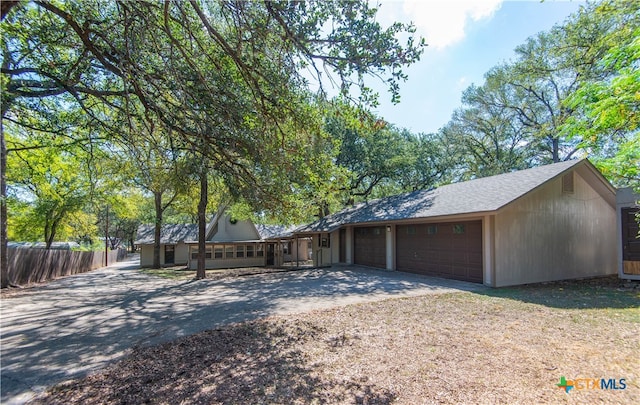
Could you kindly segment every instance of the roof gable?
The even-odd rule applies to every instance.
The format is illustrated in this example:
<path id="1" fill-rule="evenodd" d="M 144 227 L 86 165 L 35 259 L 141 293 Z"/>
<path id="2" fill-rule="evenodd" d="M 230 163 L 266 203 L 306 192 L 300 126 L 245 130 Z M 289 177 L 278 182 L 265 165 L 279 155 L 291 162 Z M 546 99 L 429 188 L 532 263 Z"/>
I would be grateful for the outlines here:
<path id="1" fill-rule="evenodd" d="M 598 171 L 586 160 L 573 160 L 457 183 L 442 186 L 432 190 L 422 190 L 366 202 L 345 209 L 306 226 L 296 229 L 296 233 L 330 232 L 344 224 L 348 224 L 436 217 L 476 213 L 494 212 L 573 168 L 586 166 L 596 172 Z M 599 192 L 612 188 L 604 178 L 600 175 L 600 183 L 604 183 Z"/>

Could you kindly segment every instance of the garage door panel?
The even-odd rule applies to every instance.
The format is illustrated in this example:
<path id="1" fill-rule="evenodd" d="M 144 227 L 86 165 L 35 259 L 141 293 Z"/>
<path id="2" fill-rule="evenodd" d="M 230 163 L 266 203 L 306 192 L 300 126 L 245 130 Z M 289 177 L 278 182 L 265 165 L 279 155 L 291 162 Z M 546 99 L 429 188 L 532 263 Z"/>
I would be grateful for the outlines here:
<path id="1" fill-rule="evenodd" d="M 359 227 L 354 229 L 354 263 L 367 266 L 382 268 L 386 268 L 386 236 L 384 227 Z"/>
<path id="2" fill-rule="evenodd" d="M 482 237 L 482 221 L 463 221 L 446 223 L 410 225 L 401 225 L 397 227 L 396 240 L 396 262 L 398 270 L 441 277 L 478 282 L 483 282 Z"/>

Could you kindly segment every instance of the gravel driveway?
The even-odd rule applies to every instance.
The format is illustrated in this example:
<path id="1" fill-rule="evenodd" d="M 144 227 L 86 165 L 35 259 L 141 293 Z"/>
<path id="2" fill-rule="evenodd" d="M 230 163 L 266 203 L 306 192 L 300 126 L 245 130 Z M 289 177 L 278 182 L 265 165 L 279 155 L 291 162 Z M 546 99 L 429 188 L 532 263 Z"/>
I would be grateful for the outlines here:
<path id="1" fill-rule="evenodd" d="M 128 349 L 141 345 L 152 345 L 226 324 L 277 314 L 301 312 L 393 297 L 411 296 L 465 290 L 477 290 L 485 288 L 481 285 L 386 271 L 344 266 L 213 280 L 169 280 L 142 274 L 137 261 L 129 261 L 87 273 L 58 280 L 41 287 L 31 289 L 18 296 L 3 299 L 1 303 L 1 403 L 6 404 L 23 403 L 47 387 L 62 381 L 83 376 L 126 354 Z"/>

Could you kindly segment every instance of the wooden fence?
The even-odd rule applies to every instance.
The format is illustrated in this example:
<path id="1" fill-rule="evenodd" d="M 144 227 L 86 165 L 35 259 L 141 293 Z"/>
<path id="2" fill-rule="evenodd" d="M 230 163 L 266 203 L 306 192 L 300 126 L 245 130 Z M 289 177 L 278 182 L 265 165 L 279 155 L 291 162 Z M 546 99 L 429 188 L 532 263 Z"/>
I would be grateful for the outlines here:
<path id="1" fill-rule="evenodd" d="M 10 285 L 22 286 L 34 283 L 38 283 L 64 276 L 86 272 L 105 266 L 105 252 L 95 252 L 60 250 L 52 250 L 25 248 L 8 248 L 8 277 Z M 123 260 L 127 253 L 125 249 L 109 250 L 108 260 L 109 264 Z"/>

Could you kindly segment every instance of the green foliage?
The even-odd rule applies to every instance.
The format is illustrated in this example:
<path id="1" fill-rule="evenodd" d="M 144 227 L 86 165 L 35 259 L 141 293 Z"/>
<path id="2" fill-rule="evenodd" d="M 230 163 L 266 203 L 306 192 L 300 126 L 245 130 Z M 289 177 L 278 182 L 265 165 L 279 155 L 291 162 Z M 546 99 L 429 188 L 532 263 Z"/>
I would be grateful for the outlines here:
<path id="1" fill-rule="evenodd" d="M 451 167 L 447 146 L 432 136 L 412 134 L 408 131 L 399 129 L 361 108 L 354 108 L 337 101 L 325 119 L 325 129 L 334 139 L 338 147 L 335 163 L 344 173 L 339 182 L 333 182 L 338 188 L 336 192 L 340 199 L 340 205 L 349 204 L 369 199 L 382 197 L 407 191 L 428 188 L 450 181 Z M 330 209 L 336 205 L 325 204 Z"/>
<path id="2" fill-rule="evenodd" d="M 83 173 L 83 162 L 79 156 L 82 151 L 69 152 L 44 147 L 31 149 L 15 150 L 8 155 L 7 161 L 9 193 L 13 198 L 13 202 L 10 206 L 9 216 L 16 215 L 15 222 L 16 230 L 12 236 L 33 239 L 35 229 L 39 235 L 38 240 L 43 240 L 49 245 L 59 238 L 80 236 L 73 232 L 92 232 L 92 228 L 81 211 L 87 204 L 91 187 L 86 177 L 78 174 Z M 14 145 L 13 137 L 7 137 L 7 144 Z"/>
<path id="3" fill-rule="evenodd" d="M 640 8 L 637 2 L 627 1 L 605 1 L 594 9 L 591 18 L 595 20 L 614 21 L 613 28 L 598 38 L 598 44 L 607 50 L 595 66 L 600 74 L 595 77 L 582 80 L 580 88 L 566 100 L 566 105 L 577 112 L 574 118 L 567 122 L 561 130 L 569 136 L 582 138 L 581 147 L 591 153 L 597 165 L 614 184 L 622 186 L 632 185 L 640 188 L 640 64 L 640 23 L 637 18 Z"/>
<path id="4" fill-rule="evenodd" d="M 3 21 L 2 118 L 24 128 L 49 133 L 52 141 L 63 135 L 63 142 L 50 142 L 55 148 L 79 141 L 73 126 L 97 128 L 102 140 L 112 142 L 107 154 L 117 153 L 99 167 L 93 164 L 91 196 L 106 199 L 108 184 L 115 177 L 124 180 L 112 168 L 117 161 L 121 173 L 127 173 L 152 194 L 166 194 L 163 206 L 191 194 L 186 177 L 176 182 L 171 172 L 198 173 L 203 163 L 208 167 L 220 193 L 273 216 L 306 217 L 311 195 L 331 195 L 332 181 L 342 175 L 331 164 L 330 143 L 320 129 L 320 117 L 315 100 L 308 92 L 307 76 L 300 74 L 306 68 L 314 73 L 322 95 L 325 81 L 338 79 L 346 97 L 353 86 L 361 88 L 361 103 L 376 103 L 367 93 L 365 78 L 372 75 L 386 79 L 395 102 L 399 99 L 398 83 L 406 78 L 401 68 L 418 60 L 426 44 L 411 37 L 403 45 L 395 38 L 402 32 L 414 33 L 413 26 L 396 24 L 384 31 L 375 20 L 375 11 L 366 2 L 340 1 L 304 3 L 272 2 L 115 2 L 95 0 L 91 1 L 43 2 L 15 5 Z M 173 162 L 167 154 L 143 155 L 163 141 L 162 150 L 181 155 L 180 171 L 162 165 L 162 156 Z M 125 144 L 140 149 L 125 158 L 122 147 L 113 147 L 113 138 L 123 138 Z M 86 145 L 97 147 L 92 137 Z M 140 167 L 140 162 L 148 162 L 147 168 Z M 320 72 L 331 72 L 329 79 Z"/>

